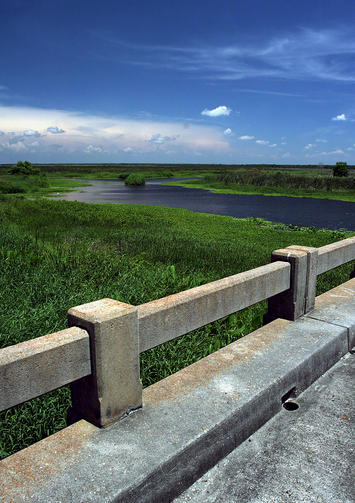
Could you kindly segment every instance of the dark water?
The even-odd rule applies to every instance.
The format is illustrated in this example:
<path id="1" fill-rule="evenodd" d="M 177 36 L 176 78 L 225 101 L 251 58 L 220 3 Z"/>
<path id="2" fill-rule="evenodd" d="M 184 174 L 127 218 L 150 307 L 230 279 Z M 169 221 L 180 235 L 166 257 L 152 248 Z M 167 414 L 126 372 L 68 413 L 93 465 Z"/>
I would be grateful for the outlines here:
<path id="1" fill-rule="evenodd" d="M 217 194 L 201 189 L 191 189 L 180 187 L 159 185 L 163 180 L 150 180 L 145 186 L 133 188 L 115 180 L 87 180 L 92 186 L 82 187 L 83 193 L 75 192 L 62 194 L 57 198 L 72 201 L 78 201 L 90 203 L 114 203 L 156 205 L 189 209 L 195 211 L 243 218 L 248 217 L 260 217 L 266 220 L 301 226 L 313 226 L 318 228 L 355 230 L 355 203 L 321 199 L 282 197 L 255 195 Z"/>

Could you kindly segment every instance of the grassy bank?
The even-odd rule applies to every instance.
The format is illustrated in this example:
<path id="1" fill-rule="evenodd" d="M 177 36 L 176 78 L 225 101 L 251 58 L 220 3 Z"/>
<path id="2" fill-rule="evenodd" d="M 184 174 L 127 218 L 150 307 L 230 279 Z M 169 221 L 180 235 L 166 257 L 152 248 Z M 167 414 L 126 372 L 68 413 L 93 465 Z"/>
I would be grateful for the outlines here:
<path id="1" fill-rule="evenodd" d="M 59 178 L 42 174 L 38 176 L 31 176 L 0 174 L 0 194 L 12 195 L 10 197 L 31 197 L 38 198 L 47 196 L 51 196 L 58 193 L 75 191 L 88 184 L 84 182 L 80 181 L 64 179 Z"/>
<path id="2" fill-rule="evenodd" d="M 136 305 L 268 263 L 271 250 L 294 244 L 320 246 L 346 237 L 351 234 L 267 223 L 260 219 L 237 219 L 163 207 L 106 204 L 90 205 L 82 203 L 48 200 L 23 200 L 0 196 L 0 299 L 2 307 L 0 315 L 0 340 L 3 347 L 66 328 L 66 312 L 70 307 L 106 297 Z M 194 362 L 260 326 L 266 306 L 264 302 L 141 354 L 141 373 L 143 385 L 147 386 Z M 4 457 L 66 426 L 66 412 L 70 405 L 70 394 L 67 386 L 0 414 L 2 425 L 0 437 L 1 452 Z M 321 277 L 318 282 L 318 294 L 348 279 L 351 266 L 346 265 Z"/>
<path id="3" fill-rule="evenodd" d="M 330 176 L 325 172 L 322 174 L 305 172 L 302 170 L 292 172 L 288 171 L 283 172 L 274 170 L 267 171 L 259 170 L 240 170 L 232 172 L 224 172 L 206 175 L 202 179 L 196 180 L 187 180 L 183 182 L 168 182 L 167 185 L 180 185 L 190 188 L 199 188 L 212 191 L 217 193 L 242 194 L 252 194 L 278 196 L 307 197 L 334 199 L 355 202 L 355 176 L 343 177 L 336 177 Z"/>
<path id="4" fill-rule="evenodd" d="M 334 199 L 355 202 L 355 170 L 351 168 L 349 177 L 333 177 L 331 167 L 299 166 L 274 166 L 252 165 L 248 166 L 234 165 L 160 165 L 148 164 L 84 165 L 34 165 L 40 172 L 40 176 L 15 176 L 7 174 L 9 167 L 4 165 L 0 166 L 0 193 L 8 193 L 17 198 L 16 194 L 22 194 L 33 197 L 41 197 L 63 192 L 79 190 L 81 186 L 87 185 L 85 181 L 71 180 L 67 178 L 104 179 L 126 180 L 133 177 L 141 177 L 145 179 L 160 178 L 171 178 L 172 182 L 166 184 L 171 185 L 180 185 L 190 188 L 200 188 L 222 193 L 251 194 L 281 196 L 323 198 Z M 198 177 L 198 180 L 172 181 L 178 177 Z"/>

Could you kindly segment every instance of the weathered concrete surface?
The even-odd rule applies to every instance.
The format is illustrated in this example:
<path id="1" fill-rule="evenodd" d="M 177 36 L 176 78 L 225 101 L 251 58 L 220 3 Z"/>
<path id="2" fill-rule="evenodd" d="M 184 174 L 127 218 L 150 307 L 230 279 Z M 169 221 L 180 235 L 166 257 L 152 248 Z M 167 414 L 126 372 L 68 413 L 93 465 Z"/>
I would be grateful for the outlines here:
<path id="1" fill-rule="evenodd" d="M 0 410 L 4 410 L 53 390 L 90 374 L 91 370 L 89 342 L 89 337 L 86 331 L 76 327 L 68 329 L 26 341 L 0 350 Z"/>
<path id="2" fill-rule="evenodd" d="M 72 308 L 68 312 L 68 326 L 78 326 L 85 329 L 89 333 L 90 339 L 91 374 L 71 384 L 73 409 L 71 416 L 85 419 L 98 426 L 105 426 L 117 420 L 125 414 L 141 406 L 142 402 L 142 386 L 140 380 L 138 321 L 137 308 L 133 306 L 111 299 L 104 299 Z"/>
<path id="3" fill-rule="evenodd" d="M 348 329 L 349 350 L 355 347 L 355 278 L 317 297 L 315 304 L 315 309 L 307 315 L 310 318 L 345 327 Z"/>
<path id="4" fill-rule="evenodd" d="M 348 348 L 346 329 L 308 318 L 293 321 L 277 320 L 219 351 L 144 390 L 143 397 L 144 407 L 105 429 L 98 429 L 82 421 L 2 461 L 3 501 L 40 503 L 71 502 L 170 502 L 281 409 L 281 398 L 291 389 L 301 392 L 345 354 Z"/>
<path id="5" fill-rule="evenodd" d="M 348 354 L 309 388 L 296 399 L 300 409 L 292 412 L 282 410 L 246 441 L 202 477 L 178 498 L 173 501 L 177 503 L 218 503 L 222 502 L 255 503 L 351 503 L 355 502 L 354 474 L 354 420 L 355 398 L 353 391 L 353 383 L 355 372 L 355 356 Z"/>
<path id="6" fill-rule="evenodd" d="M 317 273 L 318 275 L 355 259 L 355 236 L 318 248 L 318 258 Z"/>
<path id="7" fill-rule="evenodd" d="M 307 274 L 306 278 L 305 299 L 305 314 L 314 308 L 316 292 L 317 269 L 318 257 L 318 248 L 305 246 L 296 245 L 292 245 L 286 248 L 291 249 L 303 251 L 307 253 Z"/>
<path id="8" fill-rule="evenodd" d="M 290 264 L 291 268 L 290 275 L 290 288 L 283 292 L 268 299 L 268 311 L 264 317 L 264 323 L 267 323 L 275 319 L 280 318 L 291 320 L 295 320 L 305 313 L 305 304 L 307 283 L 308 271 L 308 260 L 306 251 L 292 248 L 277 249 L 271 253 L 271 262 L 279 261 L 283 261 Z"/>
<path id="9" fill-rule="evenodd" d="M 290 284 L 290 264 L 278 262 L 263 266 L 184 291 L 138 306 L 140 349 L 140 353 L 228 315 L 252 305 L 289 288 Z"/>

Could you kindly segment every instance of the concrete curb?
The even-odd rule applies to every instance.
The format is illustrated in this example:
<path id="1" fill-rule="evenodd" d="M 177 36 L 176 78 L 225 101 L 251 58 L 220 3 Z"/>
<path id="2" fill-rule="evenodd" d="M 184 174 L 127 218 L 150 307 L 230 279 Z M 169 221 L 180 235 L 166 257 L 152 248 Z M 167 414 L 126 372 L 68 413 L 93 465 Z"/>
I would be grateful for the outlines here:
<path id="1" fill-rule="evenodd" d="M 306 316 L 294 322 L 278 319 L 232 344 L 144 390 L 143 395 L 144 407 L 102 431 L 83 420 L 2 461 L 3 500 L 15 502 L 152 502 L 171 501 L 279 411 L 282 406 L 282 398 L 289 393 L 299 394 L 349 351 L 349 335 L 355 330 L 355 294 L 349 294 L 346 304 L 330 293 L 337 295 L 337 288 L 324 294 L 332 299 L 328 307 L 336 306 L 339 325 Z M 355 279 L 338 288 L 355 290 Z M 347 319 L 346 326 L 340 326 L 344 304 Z M 318 306 L 323 302 L 324 296 L 317 298 Z"/>

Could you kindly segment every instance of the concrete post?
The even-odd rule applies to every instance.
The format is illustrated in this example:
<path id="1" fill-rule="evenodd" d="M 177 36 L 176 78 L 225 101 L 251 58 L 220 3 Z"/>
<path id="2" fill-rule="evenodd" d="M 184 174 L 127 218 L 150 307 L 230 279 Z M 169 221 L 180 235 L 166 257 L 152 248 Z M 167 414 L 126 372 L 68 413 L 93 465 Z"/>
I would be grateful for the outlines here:
<path id="1" fill-rule="evenodd" d="M 104 299 L 72 308 L 68 312 L 68 326 L 77 326 L 83 328 L 89 333 L 92 374 L 71 384 L 72 398 L 73 407 L 70 413 L 72 419 L 83 418 L 98 426 L 103 427 L 117 420 L 132 410 L 142 406 L 142 387 L 140 379 L 138 327 L 138 312 L 136 307 L 110 299 Z"/>
<path id="2" fill-rule="evenodd" d="M 271 257 L 271 262 L 280 261 L 284 261 L 289 262 L 291 266 L 290 277 L 290 288 L 287 290 L 268 299 L 268 311 L 264 317 L 264 324 L 268 323 L 278 318 L 294 321 L 305 313 L 305 304 L 308 266 L 307 259 L 307 252 L 305 251 L 290 248 L 286 248 L 273 251 Z"/>
<path id="3" fill-rule="evenodd" d="M 314 309 L 316 292 L 317 270 L 318 252 L 318 248 L 296 245 L 293 245 L 286 248 L 288 249 L 299 250 L 307 253 L 307 277 L 306 281 L 305 304 L 305 314 L 313 309 Z"/>

